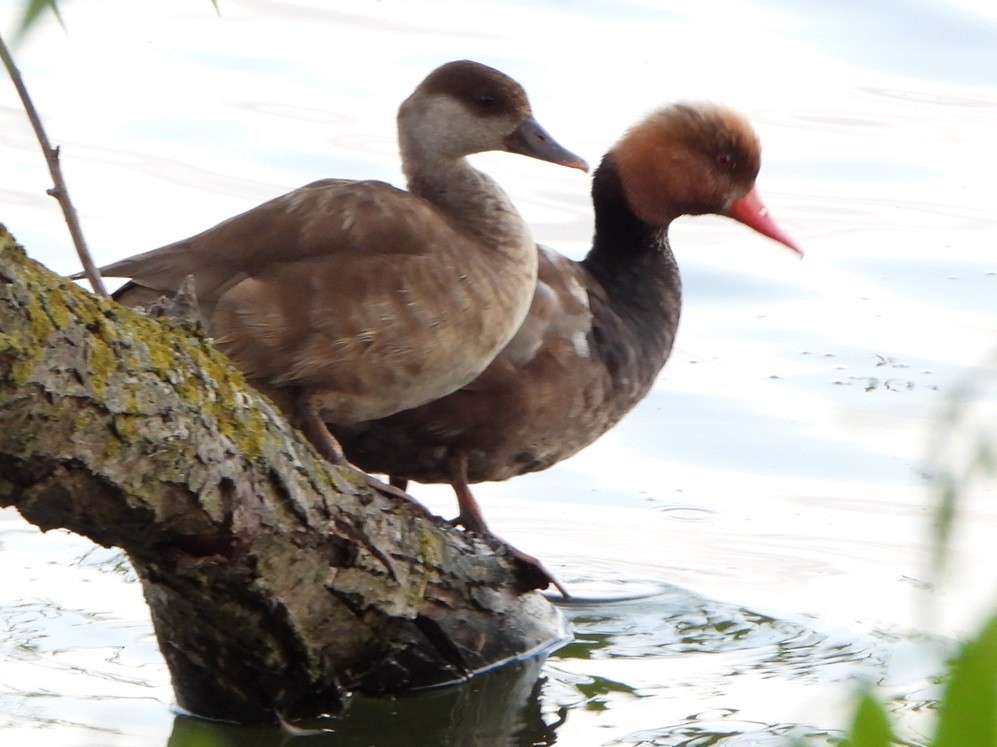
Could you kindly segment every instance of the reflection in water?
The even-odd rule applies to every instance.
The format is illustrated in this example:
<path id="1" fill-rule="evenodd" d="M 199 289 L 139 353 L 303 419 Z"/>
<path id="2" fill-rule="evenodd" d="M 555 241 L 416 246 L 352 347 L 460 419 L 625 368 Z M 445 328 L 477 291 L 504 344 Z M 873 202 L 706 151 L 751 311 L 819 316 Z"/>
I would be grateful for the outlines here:
<path id="1" fill-rule="evenodd" d="M 707 701 L 702 694 L 722 692 L 734 697 L 772 679 L 796 687 L 810 683 L 821 685 L 849 680 L 858 668 L 878 670 L 885 666 L 886 648 L 875 640 L 845 639 L 812 629 L 800 621 L 790 621 L 710 600 L 683 589 L 666 587 L 660 594 L 622 602 L 566 605 L 566 611 L 576 631 L 576 640 L 556 653 L 548 666 L 550 681 L 544 691 L 555 702 L 570 705 L 567 724 L 578 709 L 601 711 L 620 709 L 641 699 L 653 705 L 666 697 L 683 701 L 684 720 L 614 738 L 611 744 L 640 745 L 777 745 L 785 735 L 819 737 L 813 744 L 830 744 L 841 734 L 788 723 L 768 724 L 745 720 L 739 708 L 697 710 L 697 704 Z M 593 669 L 582 661 L 607 660 L 658 662 L 656 669 L 671 675 L 648 676 L 650 667 L 609 669 L 626 673 L 625 681 L 590 674 Z M 698 672 L 694 680 L 682 681 L 688 670 Z M 655 718 L 643 712 L 641 721 Z"/>
<path id="2" fill-rule="evenodd" d="M 143 727 L 161 720 L 171 700 L 167 674 L 154 640 L 149 619 L 135 575 L 121 552 L 94 547 L 91 543 L 59 530 L 44 535 L 4 521 L 0 513 L 0 549 L 6 574 L 0 588 L 0 729 L 4 744 L 27 744 L 37 740 L 32 736 L 41 724 L 57 735 L 50 744 L 133 744 L 152 737 Z"/>
<path id="3" fill-rule="evenodd" d="M 343 715 L 294 724 L 288 732 L 276 727 L 246 727 L 211 723 L 178 715 L 168 747 L 189 747 L 205 744 L 221 747 L 282 745 L 290 741 L 341 747 L 412 745 L 452 745 L 458 747 L 553 745 L 558 741 L 558 730 L 582 711 L 594 713 L 614 710 L 629 702 L 656 698 L 660 689 L 677 685 L 651 684 L 597 675 L 575 664 L 586 660 L 659 661 L 683 657 L 717 657 L 737 651 L 737 658 L 721 658 L 703 686 L 722 686 L 731 693 L 739 689 L 730 678 L 758 679 L 779 678 L 797 683 L 845 681 L 857 666 L 881 668 L 885 649 L 873 641 L 839 640 L 801 624 L 718 603 L 678 588 L 664 587 L 660 592 L 622 600 L 570 602 L 563 606 L 576 631 L 576 640 L 559 650 L 543 668 L 539 660 L 526 661 L 474 678 L 465 685 L 428 691 L 394 699 L 355 696 Z M 687 697 L 691 713 L 680 723 L 671 723 L 613 739 L 608 745 L 777 745 L 784 736 L 811 737 L 814 745 L 833 744 L 840 734 L 788 723 L 765 724 L 744 719 L 737 709 L 695 711 L 695 698 Z"/>
<path id="4" fill-rule="evenodd" d="M 727 747 L 786 747 L 797 739 L 806 739 L 808 747 L 819 747 L 823 745 L 839 745 L 844 735 L 843 731 L 831 732 L 806 728 L 795 724 L 766 724 L 748 721 L 738 721 L 732 711 L 730 720 L 714 720 L 714 714 L 692 714 L 688 723 L 677 724 L 657 729 L 638 732 L 613 741 L 609 744 L 633 747 L 708 747 L 714 745 L 723 745 Z"/>
<path id="5" fill-rule="evenodd" d="M 552 715 L 542 713 L 540 694 L 543 681 L 540 661 L 535 659 L 510 665 L 500 670 L 477 676 L 465 685 L 444 688 L 393 699 L 356 696 L 342 716 L 294 724 L 288 731 L 278 728 L 252 728 L 211 723 L 183 716 L 177 718 L 167 747 L 202 747 L 206 745 L 222 747 L 279 747 L 288 743 L 335 747 L 397 747 L 445 745 L 449 747 L 517 747 L 531 745 L 542 747 L 555 744 L 557 727 L 562 723 L 566 708 Z"/>
<path id="6" fill-rule="evenodd" d="M 702 708 L 713 692 L 737 699 L 768 681 L 781 688 L 846 682 L 857 670 L 880 671 L 886 667 L 886 645 L 875 637 L 846 637 L 811 627 L 805 620 L 790 620 L 717 601 L 665 583 L 579 581 L 577 599 L 560 604 L 577 635 L 545 663 L 531 659 L 475 678 L 462 686 L 436 689 L 394 699 L 354 696 L 345 714 L 293 725 L 293 733 L 274 727 L 241 727 L 176 716 L 168 747 L 267 747 L 301 742 L 332 747 L 412 745 L 503 746 L 604 743 L 577 739 L 578 729 L 589 732 L 583 713 L 608 718 L 636 707 L 642 710 L 623 719 L 608 745 L 776 745 L 771 739 L 787 734 L 819 737 L 815 744 L 828 744 L 834 733 L 773 721 L 768 724 L 745 718 L 741 708 Z M 41 599 L 24 599 L 0 605 L 0 658 L 6 675 L 0 687 L 0 712 L 9 728 L 50 724 L 68 733 L 99 734 L 101 744 L 138 744 L 109 721 L 74 717 L 81 707 L 101 704 L 107 712 L 128 713 L 124 721 L 132 723 L 143 701 L 135 693 L 146 689 L 149 703 L 163 712 L 170 695 L 146 621 L 129 621 L 118 614 Z M 43 551 L 68 574 L 85 573 L 76 580 L 105 591 L 125 580 L 130 591 L 139 591 L 120 553 L 92 548 L 83 540 L 58 532 L 62 539 Z M 31 532 L 0 532 L 5 551 L 16 557 L 31 549 Z M 910 700 L 898 693 L 898 707 L 921 708 L 932 702 L 923 682 Z M 57 677 L 63 696 L 50 693 L 45 682 Z M 60 546 L 68 552 L 59 560 Z"/>

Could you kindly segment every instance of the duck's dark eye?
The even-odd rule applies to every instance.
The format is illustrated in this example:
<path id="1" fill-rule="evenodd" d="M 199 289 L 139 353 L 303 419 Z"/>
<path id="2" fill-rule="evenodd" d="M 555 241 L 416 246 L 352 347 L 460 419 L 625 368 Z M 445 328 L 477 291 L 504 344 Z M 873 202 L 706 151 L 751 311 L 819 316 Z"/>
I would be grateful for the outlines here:
<path id="1" fill-rule="evenodd" d="M 716 163 L 722 168 L 726 170 L 733 170 L 737 164 L 735 157 L 730 152 L 720 152 L 715 157 Z"/>
<path id="2" fill-rule="evenodd" d="M 497 102 L 496 98 L 492 94 L 485 93 L 477 96 L 477 102 L 482 108 L 489 109 L 494 107 Z"/>

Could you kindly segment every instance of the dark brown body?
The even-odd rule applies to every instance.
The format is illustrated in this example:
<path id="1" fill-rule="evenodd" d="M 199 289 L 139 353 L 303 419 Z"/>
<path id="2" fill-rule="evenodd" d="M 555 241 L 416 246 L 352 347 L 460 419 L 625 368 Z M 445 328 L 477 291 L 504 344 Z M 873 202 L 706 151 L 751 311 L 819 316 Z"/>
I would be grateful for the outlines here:
<path id="1" fill-rule="evenodd" d="M 666 361 L 673 343 L 681 306 L 679 274 L 664 231 L 642 222 L 629 211 L 612 158 L 597 170 L 592 195 L 596 210 L 596 240 L 586 260 L 576 263 L 551 250 L 540 249 L 538 287 L 527 320 L 514 339 L 478 378 L 445 398 L 377 421 L 334 428 L 349 460 L 366 470 L 423 482 L 452 482 L 454 457 L 466 458 L 468 482 L 499 480 L 549 467 L 596 440 L 645 396 Z"/>
<path id="2" fill-rule="evenodd" d="M 595 230 L 592 250 L 580 264 L 541 248 L 536 291 L 528 316 L 512 341 L 477 379 L 438 401 L 379 420 L 335 428 L 349 459 L 368 471 L 387 473 L 398 486 L 409 480 L 452 483 L 462 510 L 457 520 L 470 530 L 488 530 L 467 483 L 503 479 L 548 467 L 596 440 L 646 395 L 668 357 L 674 341 L 681 305 L 679 273 L 667 239 L 668 226 L 679 216 L 712 213 L 727 215 L 801 253 L 798 248 L 773 222 L 753 187 L 760 165 L 760 145 L 748 121 L 734 111 L 710 104 L 677 104 L 655 112 L 631 129 L 606 156 L 592 180 Z"/>

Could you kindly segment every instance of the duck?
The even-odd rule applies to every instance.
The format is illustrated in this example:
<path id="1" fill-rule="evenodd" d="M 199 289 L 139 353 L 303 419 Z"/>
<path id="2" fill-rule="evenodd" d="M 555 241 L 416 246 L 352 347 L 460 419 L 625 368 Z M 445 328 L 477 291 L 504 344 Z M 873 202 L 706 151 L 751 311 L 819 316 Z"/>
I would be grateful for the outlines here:
<path id="1" fill-rule="evenodd" d="M 401 104 L 397 118 L 398 141 L 407 192 L 382 181 L 323 179 L 281 195 L 194 236 L 99 268 L 103 276 L 130 278 L 113 296 L 121 304 L 146 307 L 192 278 L 200 322 L 217 347 L 243 372 L 250 384 L 269 396 L 330 462 L 345 464 L 341 448 L 325 425 L 375 420 L 437 400 L 476 378 L 511 339 L 525 318 L 534 294 L 538 261 L 533 237 L 508 196 L 494 180 L 468 163 L 468 155 L 488 151 L 505 151 L 587 171 L 584 160 L 562 147 L 535 119 L 523 86 L 504 73 L 477 62 L 459 59 L 434 69 Z"/>
<path id="2" fill-rule="evenodd" d="M 754 185 L 760 168 L 760 142 L 746 117 L 717 103 L 676 103 L 653 112 L 626 132 L 604 157 L 592 177 L 594 233 L 591 249 L 581 261 L 574 261 L 546 247 L 538 246 L 538 279 L 529 312 L 513 338 L 478 378 L 440 399 L 381 419 L 332 428 L 351 462 L 365 471 L 389 475 L 391 484 L 405 491 L 409 481 L 451 484 L 460 510 L 454 523 L 478 534 L 492 534 L 469 485 L 485 481 L 500 481 L 547 468 L 572 455 L 604 434 L 646 396 L 673 348 L 681 310 L 681 278 L 667 233 L 672 222 L 685 215 L 717 214 L 727 216 L 780 243 L 802 257 L 802 250 L 772 220 Z M 569 593 L 535 558 L 510 547 L 515 557 L 530 565 L 567 597 Z"/>

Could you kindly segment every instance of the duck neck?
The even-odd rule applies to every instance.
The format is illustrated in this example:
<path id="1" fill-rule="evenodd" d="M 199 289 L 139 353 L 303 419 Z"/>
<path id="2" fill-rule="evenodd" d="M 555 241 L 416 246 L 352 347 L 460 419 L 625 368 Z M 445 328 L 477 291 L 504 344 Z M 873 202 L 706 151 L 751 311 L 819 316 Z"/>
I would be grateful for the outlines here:
<path id="1" fill-rule="evenodd" d="M 659 368 L 672 346 L 678 324 L 681 305 L 681 283 L 678 268 L 668 240 L 667 226 L 653 226 L 637 217 L 627 201 L 613 156 L 608 154 L 593 176 L 592 194 L 595 213 L 595 230 L 592 248 L 583 261 L 584 265 L 606 290 L 610 305 Z"/>
<path id="2" fill-rule="evenodd" d="M 595 229 L 592 248 L 583 262 L 586 267 L 610 293 L 615 302 L 625 305 L 629 303 L 659 311 L 661 306 L 677 306 L 680 283 L 678 269 L 668 241 L 668 226 L 654 226 L 637 217 L 627 201 L 613 156 L 608 154 L 593 175 L 592 193 L 595 216 Z"/>
<path id="3" fill-rule="evenodd" d="M 532 237 L 525 223 L 502 188 L 488 176 L 472 167 L 465 158 L 429 158 L 403 146 L 403 167 L 409 191 L 429 201 L 438 207 L 461 229 L 500 251 L 511 251 L 518 254 L 524 251 L 535 251 Z"/>

